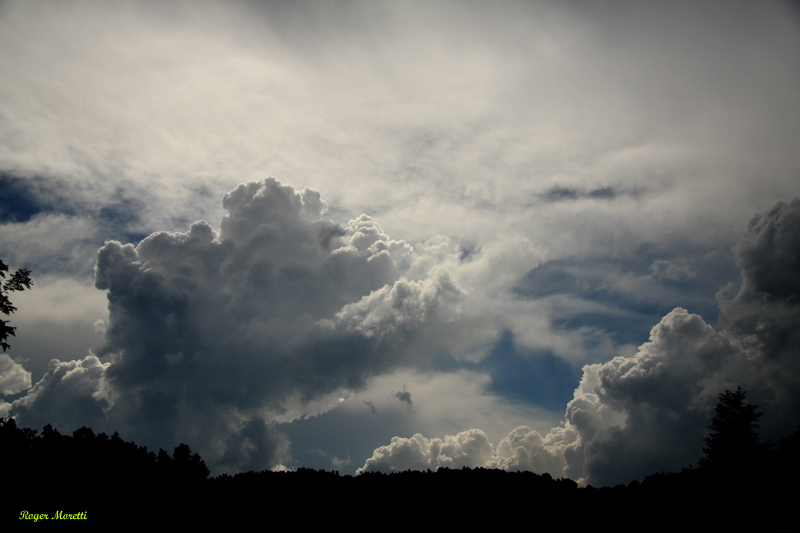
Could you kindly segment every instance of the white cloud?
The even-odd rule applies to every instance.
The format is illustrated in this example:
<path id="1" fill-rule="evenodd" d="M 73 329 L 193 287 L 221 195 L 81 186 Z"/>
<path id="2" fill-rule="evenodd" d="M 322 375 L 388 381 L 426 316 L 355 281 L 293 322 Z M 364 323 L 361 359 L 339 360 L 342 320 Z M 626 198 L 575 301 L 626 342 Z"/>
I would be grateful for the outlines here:
<path id="1" fill-rule="evenodd" d="M 563 443 L 564 438 L 571 440 L 574 436 L 574 431 L 564 430 L 556 430 L 547 435 L 546 440 L 536 431 L 526 426 L 520 426 L 511 432 L 498 443 L 494 456 L 484 463 L 487 467 L 496 468 L 512 471 L 529 471 L 540 474 L 545 473 L 558 473 L 564 470 Z"/>
<path id="2" fill-rule="evenodd" d="M 435 470 L 440 467 L 454 468 L 469 467 L 485 463 L 492 455 L 492 447 L 485 432 L 474 428 L 452 436 L 448 435 L 443 439 L 436 438 L 427 439 L 419 433 L 410 438 L 394 437 L 389 445 L 378 448 L 357 473 L 364 471 L 379 471 L 386 472 L 412 470 Z"/>

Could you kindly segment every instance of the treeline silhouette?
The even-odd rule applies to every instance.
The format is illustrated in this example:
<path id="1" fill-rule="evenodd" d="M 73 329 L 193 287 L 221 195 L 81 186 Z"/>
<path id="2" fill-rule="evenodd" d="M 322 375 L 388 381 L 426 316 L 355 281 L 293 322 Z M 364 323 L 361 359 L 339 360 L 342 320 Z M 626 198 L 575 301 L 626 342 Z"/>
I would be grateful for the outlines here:
<path id="1" fill-rule="evenodd" d="M 40 432 L 29 428 L 18 428 L 14 419 L 0 419 L 0 455 L 3 459 L 2 482 L 5 489 L 3 511 L 12 515 L 4 517 L 18 519 L 23 511 L 31 515 L 47 514 L 52 518 L 58 510 L 68 513 L 79 513 L 91 510 L 86 519 L 116 518 L 123 511 L 127 514 L 132 511 L 157 514 L 162 502 L 155 508 L 149 504 L 147 509 L 134 509 L 147 497 L 169 497 L 174 503 L 176 494 L 186 497 L 195 497 L 203 491 L 208 480 L 209 471 L 201 457 L 184 444 L 178 445 L 170 456 L 164 449 L 155 454 L 146 448 L 123 440 L 116 432 L 110 437 L 104 433 L 96 434 L 89 428 L 83 427 L 68 435 L 63 435 L 49 424 Z M 21 522 L 34 521 L 24 518 Z"/>
<path id="2" fill-rule="evenodd" d="M 416 516 L 428 524 L 469 524 L 476 520 L 510 520 L 512 516 L 527 516 L 530 520 L 561 521 L 570 527 L 614 521 L 614 529 L 668 529 L 690 520 L 694 528 L 748 527 L 760 530 L 784 529 L 797 525 L 793 511 L 797 495 L 795 481 L 800 470 L 800 431 L 772 446 L 762 446 L 740 461 L 684 469 L 678 473 L 656 473 L 638 481 L 612 487 L 579 487 L 574 481 L 543 474 L 474 468 L 411 471 L 389 474 L 370 472 L 355 476 L 303 468 L 292 471 L 254 471 L 211 477 L 203 459 L 182 443 L 170 455 L 162 449 L 157 454 L 115 435 L 97 434 L 85 426 L 66 436 L 47 424 L 41 432 L 27 428 L 18 428 L 14 419 L 0 419 L 0 455 L 3 459 L 3 519 L 32 524 L 31 516 L 47 514 L 51 522 L 57 512 L 84 513 L 88 522 L 137 523 L 227 524 L 251 517 L 291 516 L 306 523 L 323 523 L 336 519 L 392 521 L 402 516 Z"/>

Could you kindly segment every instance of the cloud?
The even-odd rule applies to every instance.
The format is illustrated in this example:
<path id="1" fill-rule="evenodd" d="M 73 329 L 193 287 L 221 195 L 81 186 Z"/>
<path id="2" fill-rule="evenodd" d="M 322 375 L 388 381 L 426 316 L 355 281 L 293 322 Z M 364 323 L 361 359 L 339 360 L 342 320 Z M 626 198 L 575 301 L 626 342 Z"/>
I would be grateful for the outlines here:
<path id="1" fill-rule="evenodd" d="M 567 465 L 566 471 L 570 477 L 603 485 L 622 483 L 656 470 L 674 470 L 691 465 L 699 458 L 703 433 L 718 393 L 718 383 L 709 382 L 712 376 L 719 374 L 729 360 L 740 356 L 740 351 L 726 338 L 718 334 L 699 317 L 677 308 L 664 318 L 651 332 L 651 341 L 642 345 L 634 358 L 618 357 L 606 364 L 585 366 L 582 384 L 567 408 L 567 428 L 576 428 L 579 437 L 563 449 Z"/>
<path id="2" fill-rule="evenodd" d="M 108 313 L 106 296 L 88 283 L 54 275 L 39 275 L 34 271 L 32 275 L 34 282 L 32 289 L 14 294 L 14 304 L 19 308 L 14 316 L 14 324 L 19 327 L 9 352 L 31 372 L 33 381 L 37 381 L 49 371 L 50 362 L 56 354 L 61 361 L 83 359 L 87 352 L 87 347 L 100 344 L 102 337 L 96 329 L 104 327 Z"/>
<path id="3" fill-rule="evenodd" d="M 410 438 L 394 437 L 389 445 L 378 448 L 357 473 L 365 471 L 377 471 L 386 472 L 412 470 L 435 470 L 440 467 L 457 468 L 482 464 L 489 460 L 493 453 L 492 447 L 486 434 L 479 429 L 472 429 L 453 436 L 447 436 L 443 439 L 436 438 L 427 439 L 419 433 Z"/>
<path id="4" fill-rule="evenodd" d="M 66 2 L 57 13 L 39 4 L 4 2 L 0 46 L 3 50 L 2 110 L 0 168 L 18 177 L 38 176 L 90 205 L 141 200 L 136 223 L 145 234 L 157 229 L 175 230 L 198 218 L 217 220 L 216 196 L 240 182 L 270 173 L 292 179 L 307 175 L 347 213 L 379 213 L 384 230 L 417 241 L 439 233 L 483 240 L 523 222 L 537 245 L 556 228 L 583 229 L 551 245 L 553 250 L 594 243 L 610 228 L 658 236 L 706 221 L 694 238 L 723 231 L 740 212 L 782 195 L 794 194 L 798 163 L 792 141 L 797 138 L 796 63 L 800 46 L 794 9 L 786 2 L 735 5 L 721 15 L 711 1 L 670 7 L 621 2 L 609 10 L 550 2 L 514 2 L 501 11 L 443 1 L 435 7 L 418 2 L 394 5 L 347 1 L 334 8 L 282 2 L 176 2 L 167 8 L 147 3 Z M 559 189 L 608 201 L 540 203 L 540 194 Z M 634 199 L 627 192 L 642 190 L 651 193 Z M 715 194 L 714 206 L 699 200 Z M 752 175 L 759 175 L 759 187 L 751 187 Z"/>
<path id="5" fill-rule="evenodd" d="M 4 260 L 13 264 L 36 264 L 39 272 L 57 272 L 61 271 L 76 272 L 86 271 L 94 251 L 94 238 L 98 232 L 96 222 L 87 218 L 59 214 L 41 213 L 24 222 L 10 222 L 0 225 L 0 249 L 4 256 Z"/>
<path id="6" fill-rule="evenodd" d="M 763 296 L 771 301 L 785 301 L 796 304 L 800 295 L 800 230 L 800 198 L 796 198 L 788 204 L 780 201 L 762 215 L 757 215 L 752 218 L 744 235 L 739 241 L 735 249 L 738 264 L 742 271 L 743 285 L 738 301 L 751 301 Z"/>
<path id="7" fill-rule="evenodd" d="M 2 353 L 0 356 L 0 394 L 5 395 L 12 395 L 26 390 L 31 387 L 31 374 L 20 364 L 14 361 L 8 354 Z"/>
<path id="8" fill-rule="evenodd" d="M 406 391 L 406 387 L 404 384 L 403 391 L 394 392 L 393 396 L 401 402 L 406 404 L 408 409 L 411 410 L 413 407 L 413 405 L 410 392 Z"/>
<path id="9" fill-rule="evenodd" d="M 339 470 L 344 467 L 352 464 L 352 461 L 349 456 L 343 458 L 339 458 L 335 456 L 330 460 L 334 469 Z"/>
<path id="10" fill-rule="evenodd" d="M 163 441 L 204 431 L 220 433 L 220 439 L 200 438 L 218 459 L 227 452 L 227 436 L 244 432 L 251 443 L 291 433 L 280 424 L 336 406 L 336 390 L 413 368 L 427 372 L 441 363 L 437 356 L 455 355 L 457 365 L 480 364 L 500 330 L 529 356 L 544 352 L 578 366 L 607 363 L 617 356 L 632 357 L 652 327 L 677 306 L 715 323 L 717 289 L 739 278 L 733 268 L 719 268 L 736 241 L 742 215 L 762 210 L 776 199 L 797 196 L 800 101 L 798 10 L 788 2 L 738 3 L 721 12 L 715 2 L 648 3 L 622 1 L 600 8 L 587 3 L 509 2 L 503 9 L 449 1 L 378 3 L 346 0 L 333 6 L 301 2 L 61 2 L 58 11 L 40 3 L 9 0 L 0 3 L 0 178 L 11 194 L 1 201 L 0 256 L 32 269 L 39 289 L 42 272 L 87 285 L 96 250 L 106 241 L 98 281 L 108 284 L 114 318 L 98 315 L 88 298 L 58 305 L 37 301 L 38 313 L 55 319 L 23 323 L 11 357 L 32 373 L 32 382 L 48 375 L 50 359 L 84 361 L 87 349 L 109 363 L 108 379 L 132 401 L 109 410 L 110 419 L 134 432 L 127 438 L 164 432 Z M 793 336 L 791 304 L 742 297 L 720 318 L 726 329 L 773 346 L 772 337 Z M 246 184 L 223 208 L 218 199 L 241 184 L 269 174 L 325 192 L 325 205 L 304 191 L 253 200 Z M 439 437 L 480 426 L 497 444 L 513 427 L 499 435 L 487 426 L 454 424 L 456 408 L 439 418 L 440 427 L 401 429 Z M 401 378 L 371 397 L 382 415 L 402 404 L 388 394 Z M 769 274 L 754 273 L 749 288 L 784 282 Z M 98 317 L 106 342 L 82 342 Z M 421 418 L 425 392 L 414 382 L 414 409 Z M 195 220 L 231 224 L 189 229 Z M 258 209 L 289 210 L 259 219 Z M 548 443 L 547 428 L 528 422 Z M 246 425 L 261 419 L 271 430 Z"/>
<path id="11" fill-rule="evenodd" d="M 748 398 L 761 404 L 765 414 L 761 421 L 762 428 L 778 438 L 782 420 L 797 417 L 800 412 L 800 379 L 800 359 L 796 356 L 800 350 L 800 332 L 797 327 L 800 316 L 800 286 L 797 267 L 800 262 L 800 199 L 796 198 L 789 203 L 779 202 L 763 214 L 753 218 L 735 248 L 736 257 L 742 273 L 742 283 L 738 294 L 730 301 L 720 294 L 720 326 L 744 343 L 746 341 L 754 346 L 747 354 L 749 365 L 741 371 L 750 375 L 745 381 L 752 383 L 748 391 Z"/>
<path id="12" fill-rule="evenodd" d="M 617 356 L 606 363 L 585 365 L 580 383 L 566 409 L 564 424 L 543 435 L 524 426 L 515 429 L 488 454 L 464 454 L 465 466 L 486 466 L 551 473 L 602 486 L 628 482 L 660 470 L 675 470 L 695 464 L 702 454 L 702 442 L 720 391 L 742 385 L 748 392 L 750 401 L 760 405 L 765 414 L 762 420 L 762 438 L 773 440 L 788 435 L 796 423 L 800 405 L 800 362 L 797 357 L 800 340 L 796 325 L 800 319 L 800 306 L 795 285 L 800 237 L 800 198 L 788 204 L 780 203 L 751 221 L 735 249 L 743 280 L 739 294 L 731 301 L 722 300 L 720 323 L 715 329 L 698 316 L 678 307 L 666 315 L 650 332 L 650 339 L 632 356 Z M 411 439 L 394 438 L 391 444 L 377 449 L 361 470 L 389 470 L 419 465 L 438 465 L 432 442 L 417 434 Z M 479 430 L 444 438 L 460 442 L 467 434 L 476 435 Z"/>
<path id="13" fill-rule="evenodd" d="M 217 234 L 205 220 L 193 224 L 187 233 L 153 233 L 136 246 L 109 241 L 97 252 L 95 287 L 108 293 L 109 318 L 103 344 L 82 362 L 52 362 L 50 372 L 18 403 L 20 422 L 63 419 L 58 399 L 62 393 L 87 404 L 88 412 L 106 413 L 109 426 L 121 426 L 144 442 L 190 441 L 211 463 L 222 469 L 261 468 L 287 463 L 288 439 L 273 426 L 332 409 L 338 391 L 363 389 L 368 378 L 414 362 L 428 364 L 443 353 L 458 352 L 481 339 L 483 318 L 470 312 L 470 297 L 439 261 L 424 259 L 429 271 L 420 266 L 420 257 L 407 242 L 391 240 L 372 219 L 364 214 L 344 226 L 321 219 L 327 205 L 315 190 L 298 191 L 273 179 L 241 185 L 223 197 L 225 212 Z M 79 380 L 64 365 L 77 365 L 88 373 Z M 416 281 L 401 275 L 413 266 Z M 109 361 L 100 365 L 97 355 Z"/>
<path id="14" fill-rule="evenodd" d="M 273 469 L 278 470 L 290 461 L 291 457 L 290 450 L 291 443 L 287 436 L 277 431 L 273 425 L 260 418 L 255 418 L 244 422 L 226 437 L 224 455 L 217 461 L 217 467 L 234 472 L 259 471 L 264 469 L 266 464 Z"/>
<path id="15" fill-rule="evenodd" d="M 563 431 L 552 431 L 546 437 L 547 441 L 536 431 L 526 426 L 520 426 L 511 432 L 498 443 L 494 457 L 487 462 L 486 466 L 493 468 L 499 468 L 511 471 L 529 471 L 540 474 L 545 473 L 562 472 L 564 468 L 564 462 L 562 446 L 563 440 L 575 436 L 568 432 L 565 436 Z"/>
<path id="16" fill-rule="evenodd" d="M 610 186 L 600 187 L 585 191 L 572 187 L 566 187 L 557 185 L 550 188 L 546 191 L 538 195 L 544 203 L 548 203 L 566 201 L 573 201 L 582 199 L 595 200 L 605 200 L 610 201 L 615 199 L 620 196 L 626 195 L 634 197 L 638 197 L 643 192 L 636 190 L 632 191 L 622 190 Z"/>
<path id="17" fill-rule="evenodd" d="M 688 265 L 684 262 L 678 262 L 662 259 L 656 259 L 651 265 L 651 269 L 655 278 L 660 279 L 664 279 L 672 281 L 679 281 L 696 277 L 696 272 Z"/>
<path id="18" fill-rule="evenodd" d="M 84 359 L 64 362 L 56 359 L 51 360 L 48 371 L 24 396 L 12 402 L 13 409 L 17 416 L 17 420 L 28 427 L 40 427 L 49 423 L 59 427 L 70 427 L 76 429 L 84 425 L 92 427 L 105 429 L 107 411 L 114 404 L 114 396 L 107 379 L 107 370 L 111 363 L 102 363 L 95 355 L 88 355 Z"/>

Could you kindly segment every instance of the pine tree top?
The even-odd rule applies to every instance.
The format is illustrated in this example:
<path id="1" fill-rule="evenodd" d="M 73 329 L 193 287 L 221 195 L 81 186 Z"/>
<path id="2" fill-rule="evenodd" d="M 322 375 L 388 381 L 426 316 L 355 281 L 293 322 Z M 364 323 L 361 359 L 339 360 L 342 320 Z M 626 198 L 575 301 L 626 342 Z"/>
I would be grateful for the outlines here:
<path id="1" fill-rule="evenodd" d="M 700 466 L 728 464 L 745 461 L 751 458 L 759 448 L 760 444 L 757 430 L 759 426 L 757 422 L 763 413 L 757 412 L 758 406 L 746 403 L 746 393 L 739 385 L 736 391 L 725 390 L 719 397 L 719 401 L 715 409 L 716 414 L 708 428 L 712 431 L 705 439 L 706 447 L 702 448 L 705 456 L 700 462 Z"/>

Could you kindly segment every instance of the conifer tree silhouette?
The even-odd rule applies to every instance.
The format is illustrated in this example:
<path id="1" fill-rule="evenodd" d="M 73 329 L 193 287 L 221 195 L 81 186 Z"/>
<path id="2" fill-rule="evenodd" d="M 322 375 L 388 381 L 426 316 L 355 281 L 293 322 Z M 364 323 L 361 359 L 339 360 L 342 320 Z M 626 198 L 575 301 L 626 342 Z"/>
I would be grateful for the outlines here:
<path id="1" fill-rule="evenodd" d="M 757 406 L 745 403 L 746 393 L 739 385 L 735 392 L 727 390 L 719 396 L 719 401 L 716 407 L 716 413 L 709 428 L 711 432 L 705 439 L 706 447 L 702 448 L 705 455 L 699 462 L 700 466 L 723 465 L 727 466 L 752 460 L 760 445 L 757 431 L 758 427 L 757 421 L 764 413 L 756 412 Z"/>

